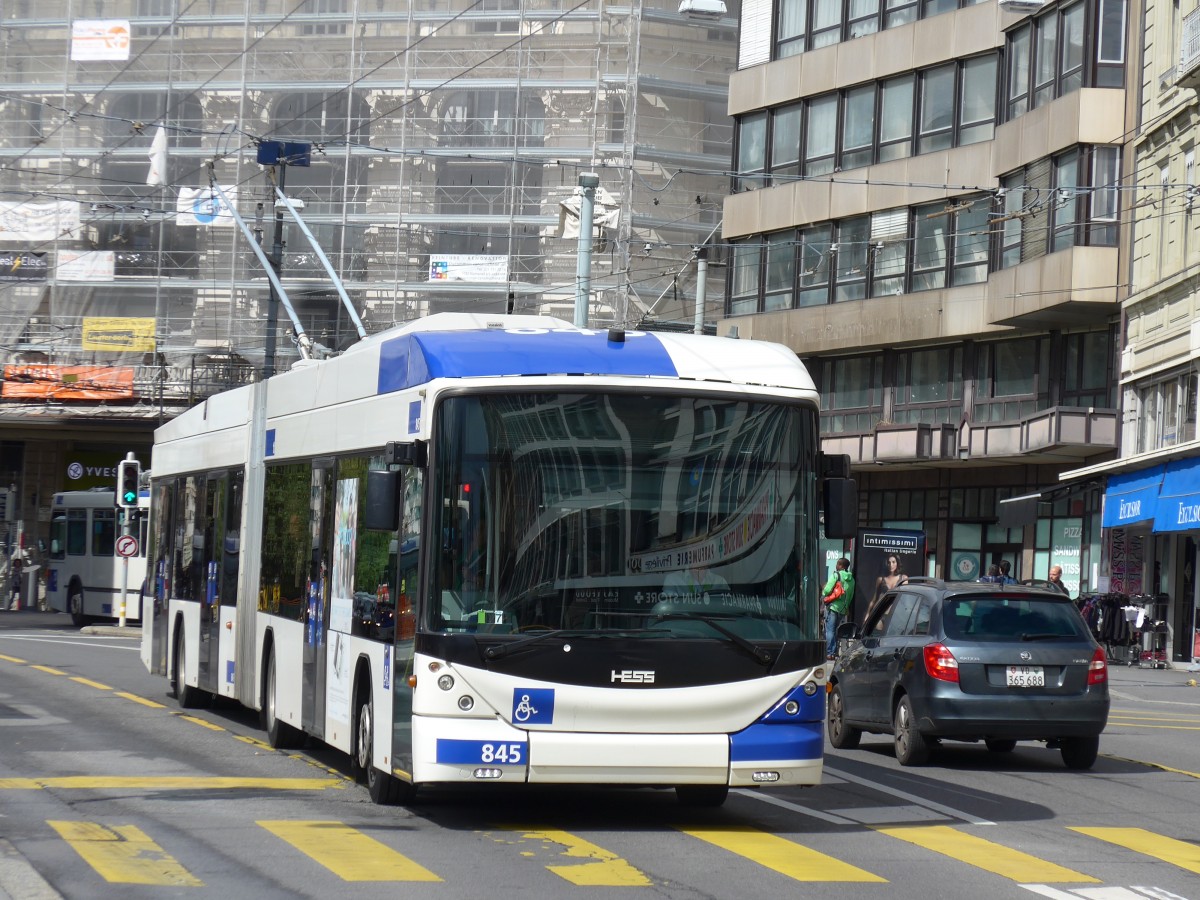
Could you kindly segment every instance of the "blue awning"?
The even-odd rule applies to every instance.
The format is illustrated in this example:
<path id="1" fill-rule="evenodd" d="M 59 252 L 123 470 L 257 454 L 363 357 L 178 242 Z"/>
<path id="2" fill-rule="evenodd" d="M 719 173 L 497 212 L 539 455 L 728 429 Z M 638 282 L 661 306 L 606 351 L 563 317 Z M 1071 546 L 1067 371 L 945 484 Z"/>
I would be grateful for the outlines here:
<path id="1" fill-rule="evenodd" d="M 1120 527 L 1155 519 L 1159 498 L 1160 486 L 1163 482 L 1165 465 L 1160 464 L 1149 468 L 1110 476 L 1107 483 L 1102 523 L 1103 527 Z"/>
<path id="2" fill-rule="evenodd" d="M 1154 523 L 1154 532 L 1170 532 L 1200 530 L 1200 456 L 1168 462 L 1163 480 Z"/>

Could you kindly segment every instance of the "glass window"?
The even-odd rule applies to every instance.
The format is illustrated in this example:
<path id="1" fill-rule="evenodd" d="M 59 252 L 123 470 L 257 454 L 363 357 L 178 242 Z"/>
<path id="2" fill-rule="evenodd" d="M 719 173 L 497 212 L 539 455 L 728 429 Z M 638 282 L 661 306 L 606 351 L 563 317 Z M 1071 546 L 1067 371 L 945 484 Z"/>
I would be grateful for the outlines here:
<path id="1" fill-rule="evenodd" d="M 849 0 L 848 38 L 855 38 L 877 32 L 879 27 L 880 0 Z"/>
<path id="2" fill-rule="evenodd" d="M 761 261 L 761 244 L 757 241 L 745 241 L 734 244 L 732 263 L 732 278 L 730 308 L 730 315 L 745 315 L 757 312 Z"/>
<path id="3" fill-rule="evenodd" d="M 1125 59 L 1125 23 L 1127 0 L 1099 0 L 1099 15 L 1097 49 L 1097 61 L 1101 63 L 1123 63 Z"/>
<path id="4" fill-rule="evenodd" d="M 834 159 L 837 131 L 838 95 L 832 94 L 809 101 L 808 106 L 805 163 L 805 175 L 829 174 L 834 170 Z"/>
<path id="5" fill-rule="evenodd" d="M 886 0 L 885 28 L 893 28 L 916 21 L 918 12 L 918 5 L 917 0 Z"/>
<path id="6" fill-rule="evenodd" d="M 1060 96 L 1082 87 L 1084 51 L 1084 38 L 1085 8 L 1083 3 L 1079 3 L 1062 12 L 1060 62 Z"/>
<path id="7" fill-rule="evenodd" d="M 994 359 L 992 396 L 996 397 L 1026 395 L 1036 392 L 1036 379 L 1038 356 L 1038 342 L 1034 340 L 1001 341 L 992 345 Z"/>
<path id="8" fill-rule="evenodd" d="M 766 241 L 766 273 L 764 307 L 766 311 L 791 308 L 795 278 L 795 261 L 796 251 L 794 230 L 768 235 Z"/>
<path id="9" fill-rule="evenodd" d="M 958 145 L 962 146 L 993 139 L 995 117 L 996 79 L 998 58 L 995 54 L 966 60 L 963 66 L 963 73 L 959 122 Z"/>
<path id="10" fill-rule="evenodd" d="M 836 256 L 837 281 L 835 291 L 835 302 L 864 299 L 866 294 L 866 281 L 870 227 L 870 217 L 864 216 L 840 221 L 838 228 L 838 248 Z"/>
<path id="11" fill-rule="evenodd" d="M 923 0 L 922 18 L 926 18 L 955 10 L 958 5 L 958 0 Z"/>
<path id="12" fill-rule="evenodd" d="M 872 160 L 872 144 L 874 139 L 875 89 L 874 83 L 850 90 L 845 95 L 841 165 L 843 169 L 857 167 L 870 164 Z"/>
<path id="13" fill-rule="evenodd" d="M 967 209 L 955 214 L 953 285 L 959 285 L 978 283 L 986 280 L 989 244 L 988 203 L 984 198 L 976 198 Z"/>
<path id="14" fill-rule="evenodd" d="M 1092 149 L 1091 204 L 1088 241 L 1093 245 L 1116 246 L 1118 234 L 1117 221 L 1119 210 L 1120 166 L 1120 148 L 1115 146 L 1097 146 Z"/>
<path id="15" fill-rule="evenodd" d="M 73 556 L 84 556 L 86 552 L 88 521 L 87 509 L 67 509 L 66 554 Z"/>
<path id="16" fill-rule="evenodd" d="M 873 255 L 873 275 L 871 296 L 883 296 L 903 293 L 905 269 L 907 258 L 908 211 L 906 207 L 873 213 L 871 217 L 871 251 Z"/>
<path id="17" fill-rule="evenodd" d="M 944 210 L 944 204 L 935 204 L 930 206 L 918 207 L 915 212 L 915 236 L 912 290 L 917 291 L 945 287 L 945 274 L 947 263 L 947 216 Z"/>
<path id="18" fill-rule="evenodd" d="M 799 306 L 823 305 L 829 302 L 830 254 L 832 226 L 827 224 L 801 229 L 800 236 Z"/>
<path id="19" fill-rule="evenodd" d="M 800 140 L 802 113 L 802 104 L 795 104 L 776 109 L 772 113 L 771 153 L 770 166 L 772 174 L 799 175 Z"/>
<path id="20" fill-rule="evenodd" d="M 778 19 L 776 39 L 776 58 L 786 58 L 803 52 L 806 32 L 807 0 L 780 0 L 778 7 Z"/>
<path id="21" fill-rule="evenodd" d="M 91 556 L 110 558 L 114 557 L 116 528 L 115 510 L 109 509 L 94 509 L 92 516 L 92 531 Z"/>
<path id="22" fill-rule="evenodd" d="M 766 113 L 762 112 L 743 117 L 739 122 L 738 133 L 738 154 L 737 169 L 739 174 L 746 174 L 764 171 L 766 164 L 766 140 L 767 120 Z M 738 190 L 756 189 L 761 186 L 761 178 L 745 178 L 738 181 Z"/>
<path id="23" fill-rule="evenodd" d="M 1021 260 L 1022 228 L 1022 215 L 1025 203 L 1025 195 L 1022 173 L 1016 173 L 1002 178 L 1003 200 L 1003 213 L 1001 225 L 1001 240 L 1000 269 L 1018 264 Z"/>
<path id="24" fill-rule="evenodd" d="M 957 65 L 952 64 L 920 72 L 921 98 L 919 152 L 924 153 L 949 148 L 953 142 L 955 86 Z"/>
<path id="25" fill-rule="evenodd" d="M 885 81 L 882 85 L 880 124 L 880 136 L 878 158 L 880 162 L 907 157 L 911 154 L 914 110 L 914 76 L 910 74 Z"/>
<path id="26" fill-rule="evenodd" d="M 813 10 L 812 14 L 811 45 L 813 49 L 831 45 L 839 42 L 841 35 L 841 24 L 842 0 L 812 0 Z"/>
<path id="27" fill-rule="evenodd" d="M 1054 98 L 1055 80 L 1057 66 L 1058 10 L 1052 12 L 1036 20 L 1035 74 L 1034 79 L 1033 107 L 1038 107 Z"/>
<path id="28" fill-rule="evenodd" d="M 1029 75 L 1031 26 L 1027 25 L 1011 33 L 1008 43 L 1008 91 L 1007 118 L 1011 119 L 1028 111 L 1029 107 Z"/>
<path id="29" fill-rule="evenodd" d="M 295 619 L 303 619 L 307 607 L 307 588 L 313 551 L 310 524 L 310 509 L 312 485 L 312 470 L 308 463 L 273 466 L 267 470 L 265 485 L 263 539 L 260 580 L 259 610 Z"/>
<path id="30" fill-rule="evenodd" d="M 1076 243 L 1076 226 L 1078 219 L 1078 166 L 1079 156 L 1075 150 L 1056 158 L 1054 162 L 1054 189 L 1052 220 L 1052 252 L 1072 246 Z"/>

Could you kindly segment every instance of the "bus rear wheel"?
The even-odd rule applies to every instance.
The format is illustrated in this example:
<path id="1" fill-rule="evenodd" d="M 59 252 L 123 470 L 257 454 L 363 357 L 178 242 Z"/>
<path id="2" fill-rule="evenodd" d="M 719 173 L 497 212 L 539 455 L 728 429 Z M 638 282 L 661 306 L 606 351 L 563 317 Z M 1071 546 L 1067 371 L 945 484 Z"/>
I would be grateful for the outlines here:
<path id="1" fill-rule="evenodd" d="M 269 745 L 276 749 L 285 749 L 299 746 L 303 739 L 303 732 L 279 719 L 276 712 L 276 666 L 273 650 L 268 652 L 266 664 L 261 712 L 262 726 L 267 735 Z"/>
<path id="2" fill-rule="evenodd" d="M 201 702 L 201 691 L 190 686 L 185 683 L 186 664 L 186 645 L 183 629 L 179 628 L 176 633 L 174 651 L 172 659 L 172 669 L 171 682 L 174 694 L 181 708 L 197 708 Z"/>
<path id="3" fill-rule="evenodd" d="M 90 617 L 83 614 L 83 599 L 82 590 L 78 587 L 72 587 L 68 593 L 67 608 L 71 616 L 73 625 L 80 628 L 85 626 L 90 623 Z"/>

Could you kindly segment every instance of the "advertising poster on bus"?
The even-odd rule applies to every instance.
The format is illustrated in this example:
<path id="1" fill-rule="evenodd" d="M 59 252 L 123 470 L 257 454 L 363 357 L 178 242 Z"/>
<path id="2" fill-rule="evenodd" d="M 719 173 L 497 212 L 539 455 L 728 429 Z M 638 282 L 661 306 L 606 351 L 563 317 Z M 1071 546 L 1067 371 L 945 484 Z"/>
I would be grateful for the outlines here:
<path id="1" fill-rule="evenodd" d="M 850 613 L 854 621 L 863 622 L 876 601 L 887 591 L 906 581 L 909 576 L 924 575 L 925 544 L 925 532 L 894 529 L 859 529 L 852 564 L 856 582 L 856 590 Z"/>

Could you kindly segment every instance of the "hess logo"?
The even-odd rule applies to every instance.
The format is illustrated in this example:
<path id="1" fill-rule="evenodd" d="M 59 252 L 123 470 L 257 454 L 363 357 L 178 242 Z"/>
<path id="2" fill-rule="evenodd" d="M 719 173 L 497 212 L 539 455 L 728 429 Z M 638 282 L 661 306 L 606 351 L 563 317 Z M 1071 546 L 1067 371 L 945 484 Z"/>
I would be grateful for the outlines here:
<path id="1" fill-rule="evenodd" d="M 612 670 L 611 675 L 611 683 L 636 684 L 651 684 L 655 682 L 655 671 L 651 670 Z"/>

